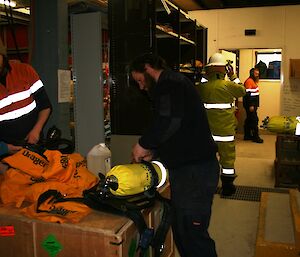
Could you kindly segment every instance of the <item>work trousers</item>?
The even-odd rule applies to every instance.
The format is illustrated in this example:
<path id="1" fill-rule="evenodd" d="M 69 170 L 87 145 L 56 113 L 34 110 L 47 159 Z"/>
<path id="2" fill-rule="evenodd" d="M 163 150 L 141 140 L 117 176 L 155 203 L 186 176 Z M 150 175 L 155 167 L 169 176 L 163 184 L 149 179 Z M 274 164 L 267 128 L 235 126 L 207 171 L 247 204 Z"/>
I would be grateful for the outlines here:
<path id="1" fill-rule="evenodd" d="M 174 169 L 169 169 L 171 193 L 171 200 L 174 211 L 174 215 L 172 227 L 175 243 L 181 257 L 217 257 L 214 240 L 210 236 L 208 232 L 211 215 L 211 208 L 215 191 L 217 187 L 219 176 L 219 164 L 216 157 L 203 163 L 185 165 Z"/>
<path id="2" fill-rule="evenodd" d="M 250 113 L 249 108 L 245 108 L 246 112 L 246 118 L 244 124 L 244 135 L 246 136 L 250 136 L 254 137 L 254 138 L 258 136 L 258 121 L 259 121 L 257 113 L 257 108 L 256 106 L 253 112 L 251 112 Z"/>
<path id="3" fill-rule="evenodd" d="M 218 147 L 219 161 L 220 164 L 222 168 L 230 168 L 234 169 L 234 167 L 236 156 L 235 145 L 235 141 L 225 142 L 216 141 Z"/>

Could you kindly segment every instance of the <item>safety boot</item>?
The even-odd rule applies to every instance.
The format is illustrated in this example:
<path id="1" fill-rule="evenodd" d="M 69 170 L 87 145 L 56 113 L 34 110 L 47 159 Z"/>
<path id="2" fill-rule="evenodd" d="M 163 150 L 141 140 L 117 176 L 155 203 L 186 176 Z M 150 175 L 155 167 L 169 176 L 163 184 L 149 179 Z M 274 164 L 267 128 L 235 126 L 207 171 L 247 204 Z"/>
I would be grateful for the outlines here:
<path id="1" fill-rule="evenodd" d="M 253 136 L 252 141 L 256 143 L 263 143 L 263 139 L 259 137 L 258 128 L 255 128 L 253 131 Z"/>
<path id="2" fill-rule="evenodd" d="M 236 187 L 233 183 L 233 182 L 237 176 L 235 174 L 233 175 L 226 175 L 222 174 L 221 176 L 222 186 L 221 195 L 225 196 L 229 196 L 233 195 L 236 191 Z"/>
<path id="3" fill-rule="evenodd" d="M 252 142 L 259 143 L 263 143 L 264 141 L 262 138 L 258 137 L 255 138 L 254 139 L 253 137 Z"/>

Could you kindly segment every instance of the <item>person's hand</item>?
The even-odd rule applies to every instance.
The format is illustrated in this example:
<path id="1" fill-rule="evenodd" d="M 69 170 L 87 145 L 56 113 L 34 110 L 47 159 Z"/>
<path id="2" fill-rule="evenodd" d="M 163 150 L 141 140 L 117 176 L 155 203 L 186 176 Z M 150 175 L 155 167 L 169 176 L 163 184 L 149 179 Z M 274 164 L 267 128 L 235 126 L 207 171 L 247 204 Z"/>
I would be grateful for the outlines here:
<path id="1" fill-rule="evenodd" d="M 23 146 L 16 146 L 11 144 L 7 144 L 9 154 L 10 153 L 11 154 L 15 153 L 23 148 L 21 147 Z"/>
<path id="2" fill-rule="evenodd" d="M 255 110 L 254 106 L 250 106 L 249 109 L 250 112 L 254 112 Z"/>
<path id="3" fill-rule="evenodd" d="M 142 161 L 142 160 L 147 161 L 153 160 L 152 159 L 153 155 L 151 151 L 142 147 L 138 142 L 133 148 L 132 151 L 132 162 L 134 163 L 138 163 Z"/>
<path id="4" fill-rule="evenodd" d="M 227 75 L 229 78 L 234 75 L 234 69 L 232 65 L 228 64 L 226 66 L 226 71 Z"/>
<path id="5" fill-rule="evenodd" d="M 28 142 L 26 143 L 33 144 L 37 144 L 40 138 L 40 131 L 39 131 L 36 129 L 32 129 L 27 135 L 25 139 Z"/>

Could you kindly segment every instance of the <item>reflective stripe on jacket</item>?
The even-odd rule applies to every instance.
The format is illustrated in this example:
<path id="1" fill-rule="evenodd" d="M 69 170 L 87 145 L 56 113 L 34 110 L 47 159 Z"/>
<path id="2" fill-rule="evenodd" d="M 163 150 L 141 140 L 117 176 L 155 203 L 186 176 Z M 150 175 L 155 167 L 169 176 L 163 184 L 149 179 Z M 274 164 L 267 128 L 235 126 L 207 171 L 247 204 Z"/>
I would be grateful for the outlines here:
<path id="1" fill-rule="evenodd" d="M 29 113 L 35 109 L 37 105 L 32 95 L 44 86 L 38 75 L 30 65 L 16 62 L 16 61 L 10 62 L 11 70 L 7 75 L 6 80 L 6 85 L 0 85 L 0 122 L 3 121 L 16 119 L 21 117 Z"/>

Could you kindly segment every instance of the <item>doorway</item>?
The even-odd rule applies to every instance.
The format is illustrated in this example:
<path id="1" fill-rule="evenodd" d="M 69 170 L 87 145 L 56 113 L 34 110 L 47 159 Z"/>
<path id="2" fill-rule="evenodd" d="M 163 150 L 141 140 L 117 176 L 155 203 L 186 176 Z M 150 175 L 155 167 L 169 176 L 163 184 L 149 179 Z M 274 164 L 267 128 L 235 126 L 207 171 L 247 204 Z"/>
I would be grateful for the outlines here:
<path id="1" fill-rule="evenodd" d="M 267 68 L 265 76 L 259 80 L 260 98 L 260 106 L 258 110 L 259 126 L 262 125 L 262 122 L 266 117 L 279 116 L 281 112 L 281 99 L 282 77 L 281 61 L 282 49 L 271 49 L 268 48 L 264 49 L 222 49 L 221 51 L 225 58 L 232 60 L 235 58 L 235 63 L 236 73 L 243 84 L 248 77 L 250 69 L 254 67 L 260 62 L 266 63 Z M 242 103 L 242 97 L 237 102 L 237 106 L 238 110 L 237 114 L 238 124 L 237 133 L 243 133 L 243 126 L 245 118 L 245 112 Z M 276 69 L 274 73 L 274 63 L 276 65 Z M 262 133 L 267 132 L 262 130 Z"/>

